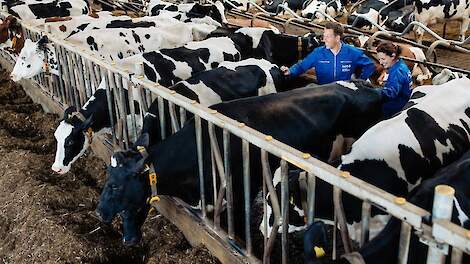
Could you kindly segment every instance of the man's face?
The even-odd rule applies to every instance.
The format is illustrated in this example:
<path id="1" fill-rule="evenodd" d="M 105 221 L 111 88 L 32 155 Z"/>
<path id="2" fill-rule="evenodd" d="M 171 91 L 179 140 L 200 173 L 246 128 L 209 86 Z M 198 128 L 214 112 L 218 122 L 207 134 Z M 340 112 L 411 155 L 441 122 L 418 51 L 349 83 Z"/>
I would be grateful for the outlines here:
<path id="1" fill-rule="evenodd" d="M 324 32 L 323 36 L 323 40 L 325 44 L 326 47 L 330 49 L 335 48 L 340 42 L 340 37 L 336 35 L 335 34 L 333 30 L 334 29 L 325 29 Z"/>

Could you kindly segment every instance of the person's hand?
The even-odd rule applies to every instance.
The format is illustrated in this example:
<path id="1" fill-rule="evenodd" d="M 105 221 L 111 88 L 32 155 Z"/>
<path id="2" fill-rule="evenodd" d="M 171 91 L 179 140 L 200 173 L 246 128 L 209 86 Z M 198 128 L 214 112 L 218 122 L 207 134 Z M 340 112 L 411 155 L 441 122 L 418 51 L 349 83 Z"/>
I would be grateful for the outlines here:
<path id="1" fill-rule="evenodd" d="M 285 66 L 281 66 L 280 69 L 284 75 L 290 75 L 290 73 L 289 68 Z"/>

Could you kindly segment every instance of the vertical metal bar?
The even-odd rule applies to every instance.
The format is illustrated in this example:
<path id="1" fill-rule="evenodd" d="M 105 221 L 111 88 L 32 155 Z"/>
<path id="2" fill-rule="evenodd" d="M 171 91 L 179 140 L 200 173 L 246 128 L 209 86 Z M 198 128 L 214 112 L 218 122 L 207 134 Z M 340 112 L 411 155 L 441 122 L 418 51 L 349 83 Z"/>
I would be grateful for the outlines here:
<path id="1" fill-rule="evenodd" d="M 177 118 L 176 114 L 175 107 L 174 103 L 170 101 L 168 101 L 168 105 L 169 109 L 171 124 L 173 133 L 176 133 L 180 128 Z"/>
<path id="2" fill-rule="evenodd" d="M 180 119 L 180 126 L 183 127 L 186 122 L 187 116 L 186 109 L 182 108 L 184 107 L 179 107 Z"/>
<path id="3" fill-rule="evenodd" d="M 268 159 L 268 154 L 265 150 L 261 149 L 261 159 L 263 175 L 269 193 L 269 197 L 271 202 L 272 211 L 274 216 L 274 223 L 264 250 L 263 259 L 263 263 L 270 263 L 270 258 L 273 247 L 279 228 L 281 220 L 281 209 L 278 201 L 278 197 L 275 189 L 273 185 L 272 175 Z M 266 220 L 269 221 L 269 219 Z"/>
<path id="4" fill-rule="evenodd" d="M 233 196 L 232 179 L 230 161 L 231 157 L 230 148 L 230 133 L 225 129 L 223 129 L 223 133 L 224 163 L 224 168 L 226 180 L 226 189 L 227 209 L 228 231 L 229 238 L 233 239 L 235 237 L 233 217 Z"/>
<path id="5" fill-rule="evenodd" d="M 66 58 L 67 56 L 67 61 L 69 69 L 69 74 L 71 85 L 71 90 L 73 91 L 74 105 L 78 108 L 82 107 L 81 106 L 81 103 L 78 95 L 78 91 L 76 81 L 75 75 L 75 71 L 73 65 L 73 54 L 70 54 L 70 51 L 66 50 L 65 49 Z"/>
<path id="6" fill-rule="evenodd" d="M 252 245 L 250 219 L 251 212 L 250 209 L 250 161 L 249 142 L 243 138 L 242 143 L 242 149 L 243 169 L 244 191 L 244 200 L 245 222 L 245 235 L 247 254 L 252 256 Z M 263 196 L 263 202 L 265 199 Z"/>
<path id="7" fill-rule="evenodd" d="M 463 252 L 459 249 L 455 247 L 453 247 L 452 250 L 451 260 L 451 264 L 459 264 L 463 263 Z"/>
<path id="8" fill-rule="evenodd" d="M 60 76 L 64 78 L 64 87 L 66 99 L 66 103 L 69 105 L 74 105 L 73 102 L 73 97 L 71 93 L 71 86 L 70 82 L 68 65 L 66 56 L 65 55 L 64 49 L 61 45 L 58 50 L 60 51 L 60 56 L 62 60 L 63 74 L 64 75 Z"/>
<path id="9" fill-rule="evenodd" d="M 352 251 L 352 243 L 349 236 L 348 229 L 346 223 L 346 218 L 344 214 L 344 211 L 342 203 L 342 191 L 338 187 L 334 186 L 334 196 L 333 194 L 334 206 L 335 213 L 340 228 L 341 236 L 344 248 L 346 253 L 351 253 Z"/>
<path id="10" fill-rule="evenodd" d="M 281 196 L 282 228 L 282 238 L 281 242 L 282 246 L 281 251 L 282 249 L 282 263 L 287 264 L 288 260 L 288 247 L 287 249 L 288 240 L 287 236 L 288 232 L 288 224 L 289 220 L 288 218 L 289 206 L 288 202 L 289 198 L 288 173 L 288 165 L 285 160 L 281 160 L 280 164 L 281 168 Z"/>
<path id="11" fill-rule="evenodd" d="M 450 220 L 452 215 L 454 194 L 455 194 L 455 190 L 451 187 L 447 185 L 439 185 L 435 187 L 435 191 L 433 205 L 432 215 L 433 221 L 439 219 Z M 445 256 L 442 251 L 434 247 L 429 247 L 428 252 L 427 259 L 427 263 L 445 263 Z M 446 246 L 448 250 L 448 245 L 446 245 Z"/>
<path id="12" fill-rule="evenodd" d="M 332 260 L 336 260 L 337 258 L 337 240 L 338 222 L 336 210 L 334 210 L 334 217 L 333 234 L 333 243 L 332 256 Z"/>
<path id="13" fill-rule="evenodd" d="M 216 203 L 218 199 L 217 190 L 217 174 L 215 162 L 214 152 L 211 148 L 211 170 L 212 174 L 213 190 L 213 205 L 214 209 L 216 207 Z M 220 220 L 218 220 L 218 216 L 214 211 L 214 216 L 213 214 L 214 220 L 213 219 L 214 224 L 214 228 L 216 229 L 220 229 Z"/>
<path id="14" fill-rule="evenodd" d="M 411 233 L 412 228 L 411 225 L 405 222 L 402 222 L 401 227 L 400 235 L 399 248 L 398 260 L 398 264 L 407 264 L 408 262 L 408 258 L 409 248 Z"/>
<path id="15" fill-rule="evenodd" d="M 127 113 L 129 112 L 127 108 L 128 104 L 130 104 L 129 99 L 129 91 L 128 94 L 128 101 L 126 101 L 126 98 L 122 80 L 122 76 L 118 74 L 117 77 L 118 79 L 117 86 L 121 101 L 121 105 L 120 109 L 123 122 L 124 143 L 126 150 L 129 146 L 130 141 L 129 138 L 129 133 L 128 135 L 129 128 L 127 120 Z"/>
<path id="16" fill-rule="evenodd" d="M 316 176 L 311 173 L 307 173 L 308 185 L 308 197 L 307 201 L 308 205 L 308 210 L 307 215 L 308 225 L 309 225 L 313 224 L 314 220 L 315 202 L 315 194 L 316 180 Z"/>
<path id="17" fill-rule="evenodd" d="M 81 105 L 82 105 L 87 101 L 85 84 L 84 81 L 83 66 L 81 61 L 82 61 L 81 57 L 78 54 L 74 53 L 73 52 L 73 56 L 77 71 L 77 89 L 79 93 L 79 96 Z"/>
<path id="18" fill-rule="evenodd" d="M 264 250 L 266 250 L 268 241 L 268 222 L 269 220 L 267 216 L 267 190 L 266 181 L 264 176 L 264 174 L 262 178 L 263 186 L 263 195 L 262 199 L 263 203 L 263 227 L 262 227 L 264 231 L 264 240 L 263 238 L 264 245 L 263 243 Z M 264 256 L 263 259 L 264 261 Z"/>
<path id="19" fill-rule="evenodd" d="M 129 104 L 131 121 L 131 127 L 128 128 L 131 132 L 132 137 L 130 139 L 133 144 L 136 140 L 137 138 L 137 134 L 141 131 L 137 131 L 136 116 L 135 106 L 134 104 L 135 100 L 134 95 L 134 91 L 135 89 L 133 85 L 130 81 L 126 79 L 126 85 L 128 93 Z"/>
<path id="20" fill-rule="evenodd" d="M 117 143 L 116 138 L 115 128 L 115 124 L 113 110 L 113 91 L 111 91 L 110 82 L 108 74 L 107 74 L 103 72 L 102 75 L 102 79 L 104 78 L 106 89 L 107 100 L 109 116 L 110 116 L 110 119 L 112 134 L 113 143 L 114 147 Z"/>
<path id="21" fill-rule="evenodd" d="M 205 219 L 206 217 L 206 210 L 205 189 L 205 184 L 203 166 L 203 159 L 202 138 L 202 132 L 201 119 L 199 116 L 195 115 L 195 129 L 197 150 L 198 162 L 198 166 L 200 189 L 201 208 L 202 214 L 202 218 Z"/>
<path id="22" fill-rule="evenodd" d="M 164 105 L 164 101 L 162 97 L 158 96 L 157 98 L 159 115 L 160 124 L 161 134 L 161 138 L 163 141 L 166 137 L 166 131 L 165 120 Z"/>
<path id="23" fill-rule="evenodd" d="M 369 238 L 369 226 L 370 218 L 371 204 L 368 202 L 367 201 L 363 201 L 362 205 L 362 209 L 361 234 L 360 246 L 362 247 L 364 244 L 368 242 Z"/>

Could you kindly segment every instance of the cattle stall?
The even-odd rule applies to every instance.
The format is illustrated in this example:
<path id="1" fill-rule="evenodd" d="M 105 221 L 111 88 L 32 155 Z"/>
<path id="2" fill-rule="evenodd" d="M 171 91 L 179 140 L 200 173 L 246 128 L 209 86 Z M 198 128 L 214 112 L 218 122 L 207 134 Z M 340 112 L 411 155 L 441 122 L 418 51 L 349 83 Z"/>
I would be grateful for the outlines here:
<path id="1" fill-rule="evenodd" d="M 262 261 L 255 257 L 252 239 L 253 228 L 248 225 L 244 227 L 245 241 L 239 241 L 235 234 L 234 226 L 232 181 L 231 168 L 241 165 L 244 169 L 243 179 L 244 199 L 244 220 L 249 223 L 252 216 L 250 200 L 250 187 L 249 162 L 250 148 L 259 149 L 263 179 L 263 197 L 270 194 L 275 220 L 271 238 L 264 241 L 264 254 L 261 259 L 265 263 L 269 263 L 275 237 L 281 236 L 282 263 L 288 263 L 288 238 L 287 233 L 289 221 L 287 214 L 289 199 L 288 194 L 288 165 L 305 170 L 308 189 L 308 198 L 307 223 L 314 223 L 315 183 L 319 178 L 334 186 L 335 192 L 335 222 L 342 227 L 341 237 L 347 254 L 352 251 L 346 230 L 340 200 L 341 192 L 347 192 L 362 200 L 363 219 L 361 245 L 368 241 L 368 221 L 372 207 L 377 207 L 402 221 L 400 245 L 400 263 L 405 263 L 408 255 L 408 245 L 411 232 L 417 232 L 431 249 L 428 258 L 428 263 L 441 263 L 443 255 L 451 254 L 457 258 L 464 252 L 470 255 L 470 232 L 448 221 L 449 216 L 436 211 L 434 217 L 427 212 L 407 202 L 404 198 L 396 197 L 316 159 L 309 154 L 298 151 L 278 141 L 270 135 L 265 135 L 221 114 L 154 83 L 144 80 L 143 75 L 132 75 L 126 71 L 99 60 L 92 55 L 48 34 L 23 23 L 25 35 L 36 41 L 39 35 L 48 35 L 58 55 L 60 78 L 42 74 L 33 80 L 45 96 L 56 102 L 62 107 L 72 106 L 81 107 L 92 94 L 102 78 L 105 80 L 110 115 L 115 113 L 117 122 L 112 124 L 112 138 L 101 137 L 104 148 L 128 148 L 135 140 L 138 133 L 135 119 L 128 120 L 126 116 L 128 112 L 135 113 L 133 101 L 137 99 L 145 111 L 154 99 L 159 101 L 162 110 L 165 104 L 170 110 L 171 121 L 160 117 L 161 127 L 165 127 L 165 122 L 170 122 L 176 133 L 186 121 L 188 112 L 194 114 L 198 153 L 202 153 L 203 148 L 210 148 L 213 165 L 212 177 L 217 187 L 217 192 L 207 193 L 201 187 L 201 211 L 190 210 L 181 200 L 169 197 L 163 197 L 152 205 L 181 229 L 192 244 L 202 243 L 224 263 L 257 263 Z M 277 197 L 276 192 L 272 185 L 273 177 L 268 165 L 269 157 L 277 157 L 281 171 L 281 197 Z M 230 138 L 239 138 L 242 143 L 243 164 L 230 164 Z M 227 218 L 221 220 L 221 214 L 209 215 L 204 198 L 210 196 L 220 203 L 215 205 L 214 211 L 221 212 L 224 198 L 227 202 Z M 202 133 L 201 127 L 204 122 L 208 123 L 210 146 L 203 146 L 201 141 Z M 451 192 L 447 190 L 442 194 L 438 193 L 434 199 L 447 201 L 447 206 L 442 206 L 447 212 L 452 200 Z M 222 150 L 214 134 L 217 129 L 222 130 L 223 135 Z M 432 226 L 427 225 L 422 219 L 437 217 Z M 2 53 L 3 63 L 12 63 L 7 54 Z M 202 179 L 209 176 L 203 175 L 201 166 L 197 176 Z M 125 89 L 132 96 L 124 97 Z M 204 164 L 199 154 L 199 165 Z M 278 235 L 278 230 L 282 225 L 282 233 Z M 264 205 L 264 214 L 266 219 L 266 205 Z M 133 98 L 133 94 L 139 94 L 138 98 Z M 219 223 L 226 222 L 227 228 Z M 136 65 L 138 71 L 142 65 Z M 448 247 L 452 245 L 452 254 Z M 334 251 L 333 258 L 338 257 Z"/>

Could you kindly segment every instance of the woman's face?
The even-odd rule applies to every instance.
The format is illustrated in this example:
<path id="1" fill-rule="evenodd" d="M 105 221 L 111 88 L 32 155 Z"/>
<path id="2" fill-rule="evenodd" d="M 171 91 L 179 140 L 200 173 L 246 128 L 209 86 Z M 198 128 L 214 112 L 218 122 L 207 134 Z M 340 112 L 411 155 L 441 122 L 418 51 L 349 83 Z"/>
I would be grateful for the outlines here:
<path id="1" fill-rule="evenodd" d="M 380 65 L 386 69 L 388 69 L 392 66 L 394 62 L 396 57 L 394 56 L 389 56 L 382 52 L 378 52 L 377 54 Z M 396 54 L 391 54 L 394 55 Z"/>

